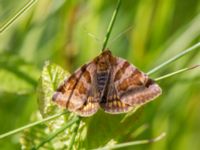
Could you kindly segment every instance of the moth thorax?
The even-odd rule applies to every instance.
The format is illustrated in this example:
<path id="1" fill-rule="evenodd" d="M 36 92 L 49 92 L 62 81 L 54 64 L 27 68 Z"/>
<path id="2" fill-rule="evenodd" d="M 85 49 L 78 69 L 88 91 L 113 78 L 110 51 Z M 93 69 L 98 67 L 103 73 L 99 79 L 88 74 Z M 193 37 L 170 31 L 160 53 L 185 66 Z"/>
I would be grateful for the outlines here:
<path id="1" fill-rule="evenodd" d="M 100 71 L 98 72 L 97 73 L 97 86 L 99 91 L 102 92 L 102 91 L 105 87 L 106 83 L 108 79 L 109 73 L 108 71 Z"/>
<path id="2" fill-rule="evenodd" d="M 99 71 L 107 71 L 109 68 L 109 63 L 102 61 L 103 62 L 98 62 L 97 69 Z"/>

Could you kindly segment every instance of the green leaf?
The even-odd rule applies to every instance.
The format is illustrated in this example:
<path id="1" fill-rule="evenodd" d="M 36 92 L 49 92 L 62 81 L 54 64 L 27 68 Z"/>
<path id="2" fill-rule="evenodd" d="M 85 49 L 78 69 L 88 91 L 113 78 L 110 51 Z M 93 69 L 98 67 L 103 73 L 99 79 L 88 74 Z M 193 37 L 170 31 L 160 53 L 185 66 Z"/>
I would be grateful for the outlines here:
<path id="1" fill-rule="evenodd" d="M 54 64 L 50 64 L 49 62 L 46 62 L 41 74 L 37 90 L 38 96 L 39 111 L 44 118 L 57 114 L 64 111 L 65 110 L 59 107 L 52 101 L 52 97 L 55 91 L 58 87 L 64 80 L 64 79 L 68 77 L 69 73 L 65 72 L 62 68 Z M 37 126 L 24 131 L 21 140 L 22 149 L 29 149 L 35 147 L 50 136 L 59 129 L 63 127 L 73 116 L 73 114 L 65 114 L 67 115 L 63 115 L 58 118 L 52 120 L 42 125 Z M 39 149 L 63 149 L 67 147 L 69 143 L 73 128 L 73 124 L 71 127 L 66 129 L 61 133 L 53 139 L 44 145 Z M 31 121 L 34 121 L 39 120 L 40 116 L 35 113 L 33 115 L 34 119 Z"/>
<path id="2" fill-rule="evenodd" d="M 54 64 L 50 64 L 49 62 L 46 62 L 41 75 L 38 86 L 37 90 L 38 96 L 38 103 L 40 112 L 44 118 L 45 117 L 58 113 L 62 110 L 52 101 L 52 97 L 55 91 L 58 87 L 64 80 L 66 78 L 69 76 L 69 73 L 65 72 L 62 68 Z"/>

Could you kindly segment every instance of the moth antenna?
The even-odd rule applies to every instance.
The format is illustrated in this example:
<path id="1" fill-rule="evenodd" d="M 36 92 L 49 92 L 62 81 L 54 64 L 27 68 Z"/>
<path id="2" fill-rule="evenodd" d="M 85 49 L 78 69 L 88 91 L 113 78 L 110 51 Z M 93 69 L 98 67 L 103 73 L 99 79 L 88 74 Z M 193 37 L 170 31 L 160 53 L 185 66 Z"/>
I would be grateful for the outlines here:
<path id="1" fill-rule="evenodd" d="M 111 44 L 118 39 L 124 34 L 129 31 L 133 29 L 135 27 L 132 25 L 130 26 L 115 36 L 115 38 L 111 40 L 112 41 L 108 44 Z"/>
<path id="2" fill-rule="evenodd" d="M 2 33 L 4 31 L 15 21 L 27 10 L 31 7 L 33 6 L 33 3 L 34 5 L 37 0 L 31 0 L 25 4 L 22 8 L 22 9 L 18 11 L 15 15 L 6 22 L 5 23 L 5 24 L 1 26 L 3 27 L 0 27 L 0 33 Z"/>
<path id="3" fill-rule="evenodd" d="M 103 42 L 101 39 L 97 38 L 98 37 L 94 34 L 90 32 L 88 32 L 88 31 L 84 26 L 84 32 L 86 32 L 88 36 L 89 36 L 96 42 L 98 47 L 102 47 L 101 46 Z"/>
<path id="4" fill-rule="evenodd" d="M 88 36 L 89 36 L 94 39 L 97 43 L 101 43 L 101 45 L 103 41 L 101 39 L 97 38 L 98 37 L 94 34 L 90 32 L 84 27 L 84 32 L 86 32 Z"/>
<path id="5" fill-rule="evenodd" d="M 87 34 L 94 39 L 95 39 L 96 42 L 101 43 L 102 43 L 102 40 L 101 40 L 94 35 L 94 34 L 88 32 Z"/>

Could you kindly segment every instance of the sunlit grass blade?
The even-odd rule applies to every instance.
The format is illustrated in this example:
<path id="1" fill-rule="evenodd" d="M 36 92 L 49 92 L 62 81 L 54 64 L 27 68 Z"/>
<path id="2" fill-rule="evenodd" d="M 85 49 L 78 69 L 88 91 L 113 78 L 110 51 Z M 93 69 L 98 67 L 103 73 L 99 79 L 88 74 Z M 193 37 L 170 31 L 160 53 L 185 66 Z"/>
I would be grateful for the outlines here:
<path id="1" fill-rule="evenodd" d="M 130 146 L 139 145 L 153 143 L 158 141 L 164 138 L 166 134 L 164 131 L 163 133 L 161 133 L 158 137 L 151 139 L 142 140 L 130 142 L 123 143 L 110 146 L 107 146 L 102 148 L 92 149 L 95 150 L 109 150 L 113 149 L 124 148 Z"/>
<path id="2" fill-rule="evenodd" d="M 71 120 L 65 124 L 63 127 L 57 130 L 56 132 L 48 136 L 44 141 L 43 141 L 38 145 L 36 147 L 32 148 L 32 150 L 38 150 L 40 147 L 42 147 L 44 144 L 50 141 L 54 138 L 59 134 L 62 133 L 66 128 L 70 127 L 72 124 L 76 123 L 76 122 L 78 123 L 80 122 L 78 117 L 76 117 Z M 77 122 L 78 120 L 79 122 Z"/>
<path id="3" fill-rule="evenodd" d="M 102 50 L 103 52 L 106 47 L 111 33 L 114 23 L 116 19 L 116 17 L 118 13 L 121 2 L 121 0 L 118 0 L 116 9 L 115 10 L 113 13 L 111 20 L 107 29 L 107 32 L 105 37 L 104 40 L 102 48 Z"/>
<path id="4" fill-rule="evenodd" d="M 0 33 L 1 33 L 7 29 L 14 21 L 18 18 L 27 10 L 38 0 L 32 0 L 30 1 L 26 4 L 25 5 L 22 9 L 18 12 L 9 20 L 0 28 Z"/>
<path id="5" fill-rule="evenodd" d="M 165 66 L 168 65 L 173 62 L 177 60 L 190 52 L 198 48 L 199 46 L 200 48 L 200 42 L 197 43 L 191 47 L 187 49 L 176 55 L 170 59 L 159 65 L 153 69 L 148 72 L 147 71 L 147 75 L 148 75 L 152 74 L 156 72 Z"/>
<path id="6" fill-rule="evenodd" d="M 200 65 L 195 65 L 195 66 L 187 68 L 181 69 L 176 71 L 162 76 L 155 79 L 153 80 L 158 81 L 159 81 L 172 76 L 182 73 L 186 71 L 194 69 L 198 67 L 200 67 Z"/>
<path id="7" fill-rule="evenodd" d="M 0 135 L 0 139 L 2 139 L 8 136 L 15 134 L 24 130 L 32 127 L 45 122 L 56 118 L 61 116 L 62 115 L 66 114 L 68 112 L 64 112 L 57 114 L 46 118 L 32 123 L 28 124 L 24 126 L 8 132 Z"/>

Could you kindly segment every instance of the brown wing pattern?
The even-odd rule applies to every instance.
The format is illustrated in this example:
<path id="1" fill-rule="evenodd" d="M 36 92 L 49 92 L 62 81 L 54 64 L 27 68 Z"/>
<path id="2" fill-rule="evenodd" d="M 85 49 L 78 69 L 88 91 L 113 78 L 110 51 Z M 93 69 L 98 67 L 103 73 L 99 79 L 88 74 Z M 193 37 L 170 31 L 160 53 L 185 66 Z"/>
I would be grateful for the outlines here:
<path id="1" fill-rule="evenodd" d="M 127 62 L 127 61 L 117 57 L 115 57 L 116 59 L 116 63 L 113 67 L 111 71 L 112 71 L 110 79 L 108 89 L 107 87 L 108 92 L 106 96 L 106 99 L 100 103 L 100 105 L 106 112 L 114 114 L 120 113 L 124 113 L 129 111 L 137 106 L 141 105 L 152 100 L 156 97 L 161 94 L 161 90 L 159 86 L 152 81 L 154 80 L 149 79 L 148 76 L 141 72 L 135 67 Z"/>
<path id="2" fill-rule="evenodd" d="M 121 102 L 128 105 L 132 107 L 136 107 L 137 106 L 148 102 L 152 100 L 161 94 L 161 88 L 151 79 L 146 75 L 142 72 L 140 71 L 134 66 L 128 63 L 127 61 L 120 58 L 117 58 L 117 65 L 115 66 L 113 76 L 114 74 L 114 85 L 116 89 L 118 97 L 120 98 Z"/>
<path id="3" fill-rule="evenodd" d="M 111 51 L 105 51 L 88 64 L 84 65 L 73 74 L 61 85 L 53 96 L 53 100 L 59 105 L 66 108 L 70 111 L 74 112 L 79 115 L 84 117 L 94 115 L 92 114 L 96 113 L 100 105 L 106 112 L 114 114 L 127 112 L 131 110 L 152 100 L 161 94 L 161 89 L 155 82 L 142 72 L 122 58 L 112 56 Z M 99 79 L 97 81 L 97 71 Z M 105 74 L 106 71 L 109 74 Z M 106 76 L 106 79 L 102 78 Z M 103 88 L 97 88 L 101 86 Z"/>
<path id="4" fill-rule="evenodd" d="M 66 108 L 70 111 L 74 112 L 81 116 L 88 116 L 92 115 L 98 110 L 99 106 L 99 99 L 98 94 L 95 87 L 95 74 L 96 64 L 92 62 L 88 64 L 84 65 L 81 67 L 67 79 L 64 81 L 63 85 L 60 86 L 57 91 L 54 95 L 53 97 L 53 101 L 54 101 L 61 106 Z"/>

